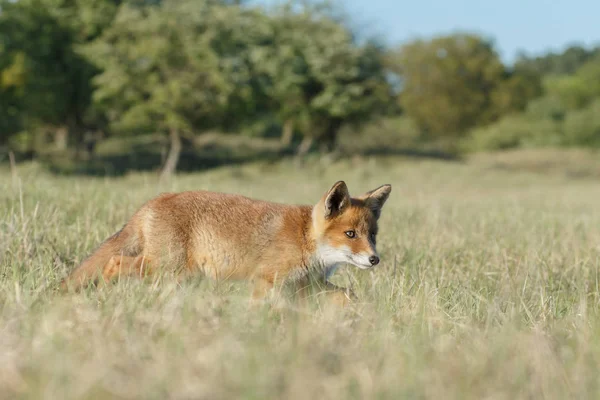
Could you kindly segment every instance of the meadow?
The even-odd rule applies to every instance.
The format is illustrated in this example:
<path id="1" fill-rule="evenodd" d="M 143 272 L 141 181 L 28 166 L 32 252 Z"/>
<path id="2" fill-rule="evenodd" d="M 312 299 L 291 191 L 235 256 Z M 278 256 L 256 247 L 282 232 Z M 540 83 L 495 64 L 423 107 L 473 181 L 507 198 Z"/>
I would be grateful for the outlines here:
<path id="1" fill-rule="evenodd" d="M 493 154 L 477 154 L 458 161 L 403 157 L 356 157 L 330 162 L 310 159 L 301 170 L 292 161 L 256 162 L 176 175 L 171 181 L 159 181 L 155 173 L 139 172 L 113 178 L 55 175 L 36 163 L 0 166 L 0 398 L 5 399 L 404 399 L 531 399 L 600 398 L 600 159 L 597 153 L 580 150 L 526 150 Z M 337 271 L 334 283 L 351 286 L 361 301 L 343 310 L 324 307 L 317 298 L 301 313 L 293 307 L 248 307 L 250 287 L 242 282 L 218 282 L 197 278 L 179 284 L 167 277 L 154 281 L 129 280 L 76 294 L 59 294 L 50 289 L 101 241 L 117 230 L 142 203 L 163 191 L 198 189 L 234 192 L 258 198 L 291 203 L 314 203 L 336 180 L 344 179 L 354 195 L 388 182 L 394 187 L 381 215 L 378 248 L 383 262 L 369 272 L 348 266 Z"/>

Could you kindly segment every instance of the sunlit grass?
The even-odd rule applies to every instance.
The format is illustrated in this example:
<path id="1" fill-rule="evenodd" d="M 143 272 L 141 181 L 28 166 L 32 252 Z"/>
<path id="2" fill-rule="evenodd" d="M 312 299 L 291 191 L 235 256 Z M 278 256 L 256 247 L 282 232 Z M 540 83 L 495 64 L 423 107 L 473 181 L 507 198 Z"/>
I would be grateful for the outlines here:
<path id="1" fill-rule="evenodd" d="M 600 162 L 597 156 L 578 151 L 514 153 L 450 162 L 392 158 L 343 160 L 329 166 L 312 159 L 302 171 L 289 162 L 221 168 L 200 174 L 180 175 L 169 183 L 159 183 L 153 174 L 135 174 L 113 179 L 53 176 L 34 165 L 22 165 L 12 174 L 6 167 L 0 174 L 0 398 L 177 399 L 281 398 L 286 399 L 398 398 L 489 399 L 540 398 L 598 398 L 600 394 L 600 291 Z M 143 202 L 162 191 L 198 189 L 233 192 L 287 203 L 314 203 L 332 183 L 343 178 L 354 195 L 388 182 L 394 189 L 383 210 L 378 245 L 383 263 L 371 273 L 344 267 L 334 278 L 335 283 L 352 286 L 361 301 L 343 312 L 322 308 L 316 301 L 309 314 L 266 307 L 248 308 L 249 288 L 243 283 L 218 283 L 198 278 L 179 285 L 166 278 L 157 283 L 132 280 L 78 294 L 60 295 L 47 290 L 106 237 L 118 229 Z"/>

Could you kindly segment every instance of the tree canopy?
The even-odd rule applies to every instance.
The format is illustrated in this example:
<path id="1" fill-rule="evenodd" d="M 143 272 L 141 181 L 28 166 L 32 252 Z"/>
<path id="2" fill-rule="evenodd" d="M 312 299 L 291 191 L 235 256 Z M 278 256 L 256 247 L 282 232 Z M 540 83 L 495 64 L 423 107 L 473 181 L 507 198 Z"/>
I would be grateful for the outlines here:
<path id="1" fill-rule="evenodd" d="M 94 143 L 102 138 L 160 133 L 169 138 L 171 151 L 164 165 L 165 174 L 175 170 L 184 137 L 191 138 L 209 131 L 242 134 L 259 121 L 268 121 L 281 135 L 281 146 L 297 146 L 293 138 L 304 138 L 299 146 L 301 154 L 317 143 L 323 152 L 338 148 L 340 135 L 365 127 L 363 135 L 381 135 L 374 126 L 396 127 L 385 133 L 399 138 L 408 126 L 411 136 L 423 141 L 446 140 L 457 144 L 476 135 L 478 143 L 519 146 L 523 143 L 544 143 L 544 139 L 514 140 L 517 135 L 532 137 L 537 129 L 553 133 L 547 143 L 595 146 L 595 126 L 584 126 L 582 121 L 596 110 L 600 89 L 600 50 L 573 46 L 563 52 L 534 56 L 521 54 L 514 65 L 503 64 L 492 41 L 477 34 L 458 33 L 408 42 L 397 48 L 386 47 L 368 38 L 358 41 L 354 31 L 324 3 L 293 1 L 278 7 L 262 8 L 237 0 L 0 0 L 0 146 L 13 146 L 14 136 L 28 138 L 31 151 L 45 147 L 49 137 L 57 147 L 83 155 L 94 148 L 87 145 L 90 134 Z M 377 124 L 383 119 L 398 119 L 398 123 Z M 575 136 L 566 130 L 586 131 Z"/>
<path id="2" fill-rule="evenodd" d="M 432 136 L 460 135 L 477 125 L 484 125 L 493 121 L 500 115 L 524 108 L 528 100 L 539 94 L 539 83 L 535 75 L 524 77 L 517 71 L 510 71 L 502 63 L 491 42 L 471 34 L 458 34 L 425 40 L 418 40 L 404 46 L 397 52 L 395 65 L 402 82 L 402 89 L 400 103 L 406 114 L 413 118 L 423 131 Z"/>

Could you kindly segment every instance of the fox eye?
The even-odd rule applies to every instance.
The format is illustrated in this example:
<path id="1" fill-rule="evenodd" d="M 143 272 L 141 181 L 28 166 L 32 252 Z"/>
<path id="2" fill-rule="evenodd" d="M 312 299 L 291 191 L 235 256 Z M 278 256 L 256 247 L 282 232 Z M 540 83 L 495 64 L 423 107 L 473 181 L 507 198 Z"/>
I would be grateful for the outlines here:
<path id="1" fill-rule="evenodd" d="M 354 238 L 356 236 L 355 231 L 351 230 L 345 232 L 346 236 L 350 238 Z"/>

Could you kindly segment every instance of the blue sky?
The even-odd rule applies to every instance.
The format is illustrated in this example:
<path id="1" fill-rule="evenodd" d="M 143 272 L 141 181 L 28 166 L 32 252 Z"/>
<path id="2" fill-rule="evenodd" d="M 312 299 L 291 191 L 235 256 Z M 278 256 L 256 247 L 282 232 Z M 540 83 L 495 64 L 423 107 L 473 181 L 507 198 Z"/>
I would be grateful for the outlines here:
<path id="1" fill-rule="evenodd" d="M 371 35 L 375 34 L 390 44 L 399 44 L 416 37 L 424 37 L 458 30 L 475 32 L 493 38 L 503 59 L 510 63 L 519 49 L 532 54 L 539 54 L 548 50 L 560 50 L 572 43 L 587 45 L 600 44 L 600 0 L 413 0 L 409 1 L 397 0 L 337 0 L 336 4 L 342 5 L 351 18 L 353 25 L 359 27 L 360 31 Z M 254 3 L 275 4 L 279 0 L 255 0 Z"/>

